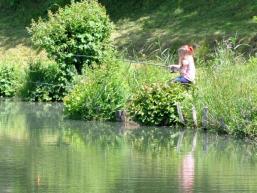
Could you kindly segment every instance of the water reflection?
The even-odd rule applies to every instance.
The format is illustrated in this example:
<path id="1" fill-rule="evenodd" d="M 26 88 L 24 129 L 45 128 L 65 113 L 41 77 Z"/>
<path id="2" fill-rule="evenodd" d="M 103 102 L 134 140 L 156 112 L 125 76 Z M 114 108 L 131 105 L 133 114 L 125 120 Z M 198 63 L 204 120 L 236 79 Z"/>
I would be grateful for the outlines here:
<path id="1" fill-rule="evenodd" d="M 257 176 L 257 156 L 256 145 L 242 140 L 235 140 L 231 138 L 187 130 L 177 130 L 170 128 L 154 128 L 145 127 L 134 130 L 124 130 L 123 124 L 117 123 L 87 122 L 64 120 L 62 112 L 62 104 L 39 104 L 0 101 L 0 192 L 7 193 L 83 193 L 87 192 L 102 193 L 118 193 L 122 192 L 135 193 L 142 193 L 195 192 L 257 192 L 256 180 Z"/>
<path id="2" fill-rule="evenodd" d="M 193 138 L 192 147 L 191 151 L 184 155 L 182 160 L 181 169 L 179 176 L 181 184 L 182 190 L 183 192 L 190 193 L 194 192 L 193 189 L 194 189 L 195 171 L 195 163 L 194 152 L 196 147 L 197 141 L 197 132 L 195 132 Z M 182 141 L 183 140 L 184 132 L 185 132 L 184 130 L 181 134 L 180 140 Z M 181 141 L 180 144 L 182 143 Z"/>

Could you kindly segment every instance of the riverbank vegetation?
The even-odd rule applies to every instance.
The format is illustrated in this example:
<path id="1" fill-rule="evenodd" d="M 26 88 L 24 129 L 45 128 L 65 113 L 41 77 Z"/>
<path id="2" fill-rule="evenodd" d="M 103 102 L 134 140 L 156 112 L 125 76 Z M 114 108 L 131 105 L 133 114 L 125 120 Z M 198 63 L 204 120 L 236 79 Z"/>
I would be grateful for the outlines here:
<path id="1" fill-rule="evenodd" d="M 25 72 L 23 79 L 23 83 L 21 87 L 18 91 L 18 95 L 25 100 L 30 101 L 45 101 L 43 102 L 52 101 L 62 101 L 64 96 L 66 96 L 72 85 L 72 83 L 67 81 L 64 77 L 64 73 L 59 67 L 56 63 L 52 62 L 53 63 L 43 63 L 40 61 L 37 61 L 30 63 L 28 67 Z"/>
<path id="2" fill-rule="evenodd" d="M 0 96 L 20 96 L 26 100 L 37 101 L 64 101 L 65 111 L 68 117 L 87 120 L 115 120 L 115 115 L 118 110 L 128 110 L 131 118 L 139 123 L 149 125 L 176 125 L 178 121 L 175 103 L 180 102 L 187 121 L 191 121 L 190 109 L 193 104 L 200 114 L 204 106 L 208 106 L 210 113 L 209 122 L 214 130 L 239 136 L 257 137 L 257 130 L 255 126 L 257 122 L 257 90 L 254 85 L 257 80 L 255 76 L 257 60 L 255 55 L 256 49 L 256 19 L 253 14 L 256 9 L 255 5 L 251 6 L 250 1 L 238 1 L 233 4 L 226 2 L 216 1 L 207 5 L 200 0 L 193 4 L 183 5 L 176 1 L 148 2 L 138 3 L 139 7 L 133 12 L 123 12 L 116 7 L 103 0 L 99 2 L 107 6 L 107 12 L 111 14 L 112 24 L 104 7 L 95 1 L 74 2 L 63 8 L 56 7 L 54 3 L 44 4 L 44 9 L 50 9 L 48 16 L 41 10 L 43 17 L 33 21 L 28 29 L 33 41 L 28 41 L 27 35 L 14 33 L 12 37 L 8 37 L 8 30 L 11 26 L 4 30 L 0 30 L 1 41 L 5 44 L 1 49 L 7 52 L 1 51 L 2 55 L 1 64 L 9 64 L 0 67 L 0 76 L 3 83 L 0 87 Z M 186 42 L 195 42 L 199 44 L 195 57 L 198 71 L 196 83 L 188 90 L 178 85 L 168 85 L 168 81 L 175 76 L 170 74 L 167 69 L 152 65 L 153 63 L 160 62 L 164 65 L 175 62 L 177 57 L 175 51 L 178 46 Z M 26 39 L 15 43 L 15 49 L 21 44 L 31 50 L 33 60 L 26 54 L 26 60 L 17 62 L 16 58 L 6 60 L 10 50 L 8 41 L 13 42 L 12 38 L 22 39 Z M 211 27 L 219 18 L 210 19 L 217 13 L 224 10 L 227 5 L 234 7 L 244 6 L 248 9 L 242 18 L 235 12 L 232 16 L 225 13 L 219 16 L 226 18 L 218 31 Z M 14 10 L 28 2 L 13 1 L 7 6 L 9 11 Z M 200 28 L 209 28 L 208 36 L 198 32 Z M 208 14 L 205 9 L 215 5 L 219 6 Z M 182 33 L 183 28 L 191 23 L 187 33 Z M 202 19 L 207 14 L 208 21 L 201 25 Z M 133 2 L 125 2 L 124 6 L 131 7 Z M 123 58 L 128 56 L 133 58 L 133 62 Z M 29 25 L 28 20 L 24 19 L 23 25 Z M 60 7 L 68 2 L 60 1 Z M 8 25 L 0 18 L 0 24 Z M 141 16 L 139 11 L 145 11 Z M 170 11 L 171 5 L 175 5 Z M 173 20 L 168 22 L 166 18 Z M 236 22 L 231 21 L 237 18 Z M 114 25 L 115 30 L 111 31 Z M 240 23 L 241 28 L 237 28 Z M 114 46 L 118 47 L 118 52 Z"/>
<path id="3" fill-rule="evenodd" d="M 20 74 L 21 73 L 18 68 L 12 65 L 6 65 L 2 64 L 4 65 L 0 65 L 0 96 L 5 97 L 11 97 L 15 96 L 16 93 L 21 85 L 21 79 L 22 81 Z"/>
<path id="4" fill-rule="evenodd" d="M 239 53 L 237 53 L 235 49 L 236 45 L 228 48 L 226 44 L 218 46 L 213 56 L 213 59 L 208 62 L 208 66 L 200 69 L 200 73 L 198 75 L 198 80 L 195 91 L 194 102 L 200 111 L 204 106 L 208 106 L 212 115 L 211 121 L 215 129 L 219 127 L 225 132 L 230 134 L 243 135 L 247 134 L 255 136 L 257 131 L 254 127 L 256 118 L 256 112 L 257 102 L 256 98 L 257 90 L 255 86 L 256 78 L 255 74 L 257 70 L 257 62 L 256 57 L 245 58 Z M 227 125 L 222 128 L 220 124 L 223 120 Z"/>
<path id="5" fill-rule="evenodd" d="M 128 109 L 132 117 L 135 121 L 144 125 L 150 125 L 165 126 L 174 125 L 178 122 L 178 118 L 177 113 L 176 104 L 184 100 L 186 96 L 186 89 L 182 86 L 178 84 L 169 85 L 168 83 L 160 84 L 162 83 L 155 83 L 153 84 L 146 84 L 141 87 L 137 92 L 133 93 L 131 100 L 128 104 Z"/>

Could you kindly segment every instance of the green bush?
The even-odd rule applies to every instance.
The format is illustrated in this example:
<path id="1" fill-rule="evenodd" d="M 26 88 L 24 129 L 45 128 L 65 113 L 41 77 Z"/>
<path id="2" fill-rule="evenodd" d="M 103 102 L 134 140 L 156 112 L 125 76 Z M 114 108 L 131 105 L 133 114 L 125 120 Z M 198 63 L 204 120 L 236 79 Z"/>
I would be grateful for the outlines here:
<path id="1" fill-rule="evenodd" d="M 21 95 L 24 99 L 32 101 L 62 101 L 63 98 L 67 93 L 70 87 L 69 84 L 63 74 L 64 72 L 59 68 L 57 64 L 53 64 L 43 65 L 40 61 L 36 61 L 36 62 L 30 64 L 26 72 L 26 76 L 24 84 L 21 90 Z"/>
<path id="2" fill-rule="evenodd" d="M 127 82 L 127 70 L 123 66 L 121 62 L 113 63 L 111 62 L 107 65 L 103 65 L 100 67 L 93 69 L 88 68 L 86 71 L 86 80 L 82 81 L 75 88 L 65 99 L 65 111 L 68 116 L 72 118 L 82 119 L 87 120 L 114 120 L 116 111 L 123 108 L 127 99 L 129 95 L 129 88 Z"/>
<path id="3" fill-rule="evenodd" d="M 128 109 L 133 119 L 138 122 L 144 125 L 157 125 L 155 126 L 171 125 L 176 124 L 177 120 L 176 102 L 182 102 L 185 97 L 185 89 L 181 85 L 177 84 L 173 84 L 172 86 L 168 86 L 164 84 L 159 84 L 155 83 L 157 84 L 144 85 L 132 98 L 128 106 Z"/>
<path id="4" fill-rule="evenodd" d="M 47 22 L 41 18 L 37 21 L 33 20 L 29 32 L 32 36 L 32 42 L 41 48 L 45 49 L 49 56 L 57 61 L 58 64 L 64 65 L 68 68 L 74 64 L 79 74 L 81 74 L 82 70 L 84 64 L 91 65 L 94 63 L 101 64 L 106 55 L 110 54 L 111 47 L 109 41 L 112 28 L 111 22 L 106 14 L 106 9 L 94 0 L 88 1 L 84 1 L 75 3 L 74 2 L 64 8 L 60 8 L 56 14 L 49 12 Z"/>
<path id="5" fill-rule="evenodd" d="M 0 65 L 0 96 L 5 97 L 13 97 L 16 93 L 18 89 L 20 86 L 20 79 L 22 72 L 17 69 L 16 67 L 7 65 Z"/>

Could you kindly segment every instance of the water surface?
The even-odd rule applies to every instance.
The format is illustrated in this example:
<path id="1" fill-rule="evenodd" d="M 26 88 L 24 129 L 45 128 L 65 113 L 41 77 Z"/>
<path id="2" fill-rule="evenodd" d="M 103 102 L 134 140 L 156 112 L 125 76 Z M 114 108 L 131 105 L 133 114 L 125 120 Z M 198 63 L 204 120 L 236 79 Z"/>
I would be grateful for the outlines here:
<path id="1" fill-rule="evenodd" d="M 257 192 L 257 155 L 256 146 L 247 142 L 226 137 L 191 131 L 182 131 L 165 128 L 141 128 L 137 130 L 128 129 L 119 123 L 83 122 L 63 119 L 62 104 L 39 104 L 5 101 L 0 101 L 0 193 L 122 193 L 142 193 L 201 192 L 205 193 L 212 192 Z"/>

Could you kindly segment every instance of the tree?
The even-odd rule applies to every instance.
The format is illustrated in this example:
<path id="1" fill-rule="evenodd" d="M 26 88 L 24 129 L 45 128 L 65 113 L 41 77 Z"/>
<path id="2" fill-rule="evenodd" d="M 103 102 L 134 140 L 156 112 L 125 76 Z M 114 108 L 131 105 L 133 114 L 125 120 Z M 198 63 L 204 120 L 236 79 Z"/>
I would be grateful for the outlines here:
<path id="1" fill-rule="evenodd" d="M 32 42 L 37 46 L 46 50 L 49 56 L 55 60 L 62 68 L 69 68 L 73 65 L 75 66 L 78 73 L 81 74 L 84 63 L 89 66 L 94 63 L 101 64 L 106 55 L 110 53 L 111 49 L 110 42 L 110 38 L 112 27 L 111 23 L 104 7 L 100 5 L 96 0 L 90 0 L 92 1 L 73 2 L 69 5 L 59 9 L 56 13 L 49 12 L 47 21 L 41 18 L 37 21 L 33 20 L 30 29 L 29 27 L 29 32 L 32 36 Z"/>

